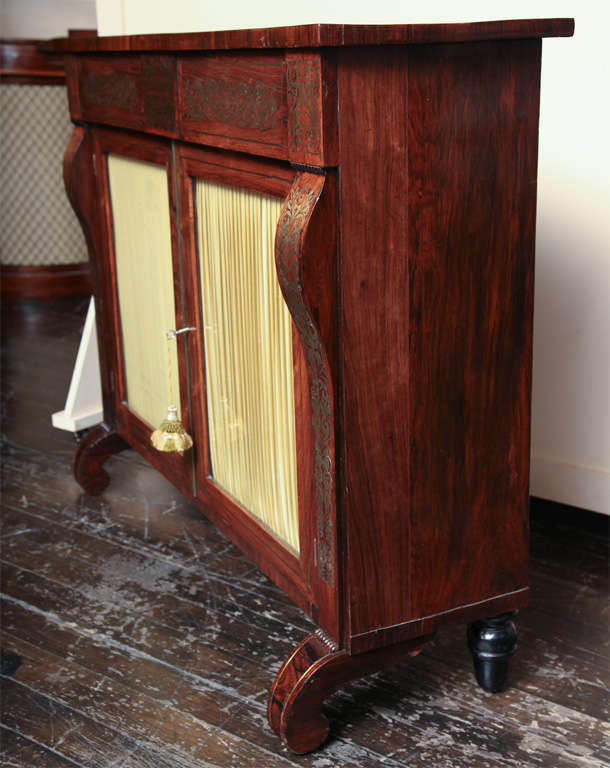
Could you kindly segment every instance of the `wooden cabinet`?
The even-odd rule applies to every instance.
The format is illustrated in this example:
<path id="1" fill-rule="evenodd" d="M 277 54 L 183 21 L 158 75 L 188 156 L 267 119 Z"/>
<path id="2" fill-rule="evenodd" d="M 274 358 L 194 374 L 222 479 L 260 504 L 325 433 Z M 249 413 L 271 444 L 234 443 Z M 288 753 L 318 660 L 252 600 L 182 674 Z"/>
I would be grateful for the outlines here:
<path id="1" fill-rule="evenodd" d="M 66 187 L 85 229 L 95 267 L 106 423 L 83 439 L 74 457 L 75 476 L 86 490 L 99 493 L 109 480 L 101 464 L 127 444 L 139 451 L 225 532 L 321 627 L 288 658 L 270 689 L 269 722 L 292 749 L 303 753 L 321 744 L 328 726 L 319 709 L 325 696 L 344 682 L 417 653 L 436 631 L 451 622 L 470 622 L 469 641 L 480 683 L 490 691 L 501 687 L 516 638 L 510 615 L 527 602 L 529 432 L 537 143 L 541 37 L 571 35 L 571 19 L 377 27 L 312 26 L 270 30 L 67 41 L 54 44 L 66 53 L 71 112 L 76 127 L 65 160 Z M 164 416 L 170 385 L 195 448 L 183 455 L 156 452 L 149 433 Z M 181 336 L 167 359 L 164 333 L 186 327 L 195 329 Z"/>

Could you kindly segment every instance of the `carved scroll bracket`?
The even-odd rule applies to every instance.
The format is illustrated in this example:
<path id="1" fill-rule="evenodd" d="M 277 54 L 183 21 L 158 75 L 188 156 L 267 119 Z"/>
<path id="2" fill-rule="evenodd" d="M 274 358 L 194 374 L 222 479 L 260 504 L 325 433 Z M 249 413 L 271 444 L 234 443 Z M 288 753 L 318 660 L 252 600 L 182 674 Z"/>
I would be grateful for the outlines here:
<path id="1" fill-rule="evenodd" d="M 281 289 L 298 332 L 304 344 L 309 380 L 314 438 L 314 474 L 317 521 L 317 557 L 320 578 L 328 585 L 333 585 L 334 497 L 334 429 L 332 384 L 329 365 L 323 341 L 309 309 L 304 293 L 301 277 L 303 242 L 309 221 L 324 186 L 325 176 L 303 171 L 297 175 L 281 213 L 277 230 L 275 248 L 276 263 Z"/>
<path id="2" fill-rule="evenodd" d="M 111 288 L 104 283 L 110 280 L 108 271 L 101 267 L 101 255 L 99 240 L 97 236 L 100 203 L 96 192 L 95 157 L 91 130 L 76 124 L 63 157 L 63 176 L 66 193 L 79 222 L 87 243 L 96 299 L 96 316 L 102 377 L 102 390 L 105 420 L 111 429 L 114 424 L 114 412 L 111 373 L 111 361 L 113 357 L 104 328 L 111 327 L 107 314 L 108 310 L 107 302 L 102 302 L 101 297 L 110 295 Z"/>
<path id="3" fill-rule="evenodd" d="M 90 137 L 85 127 L 75 125 L 63 157 L 63 177 L 66 194 L 82 228 L 92 261 L 94 261 L 95 240 L 93 236 L 92 205 L 91 187 L 88 182 L 91 178 L 87 173 L 92 152 Z"/>

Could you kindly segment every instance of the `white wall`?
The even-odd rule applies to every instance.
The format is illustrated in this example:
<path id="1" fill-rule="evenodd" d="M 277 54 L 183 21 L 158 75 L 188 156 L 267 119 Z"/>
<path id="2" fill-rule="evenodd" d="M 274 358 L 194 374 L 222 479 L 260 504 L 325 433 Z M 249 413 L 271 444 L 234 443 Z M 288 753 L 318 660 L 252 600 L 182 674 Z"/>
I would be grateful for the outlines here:
<path id="1" fill-rule="evenodd" d="M 610 81 L 610 5 L 607 0 L 520 0 L 504 1 L 464 0 L 458 5 L 445 0 L 407 4 L 402 0 L 334 0 L 314 0 L 296 5 L 282 0 L 231 0 L 223 3 L 205 0 L 97 0 L 99 34 L 130 34 L 273 26 L 318 22 L 375 23 L 452 22 L 496 19 L 571 16 L 577 20 L 574 39 L 547 39 L 543 44 L 537 239 L 531 494 L 610 514 L 610 195 L 609 191 Z"/>
<path id="2" fill-rule="evenodd" d="M 68 29 L 94 29 L 96 25 L 96 11 L 95 0 L 0 0 L 0 37 L 7 38 L 38 38 L 42 39 L 54 37 L 65 36 Z"/>

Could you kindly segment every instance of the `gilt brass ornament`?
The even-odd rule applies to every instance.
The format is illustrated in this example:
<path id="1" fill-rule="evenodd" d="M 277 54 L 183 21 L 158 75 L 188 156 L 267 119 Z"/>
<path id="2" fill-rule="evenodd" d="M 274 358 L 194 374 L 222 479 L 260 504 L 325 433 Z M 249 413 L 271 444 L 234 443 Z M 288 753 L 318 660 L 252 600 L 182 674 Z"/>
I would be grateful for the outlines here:
<path id="1" fill-rule="evenodd" d="M 158 450 L 164 452 L 177 452 L 181 454 L 192 447 L 193 443 L 192 439 L 186 431 L 178 417 L 176 407 L 169 406 L 167 416 L 158 429 L 153 432 L 151 436 L 151 444 Z"/>
<path id="2" fill-rule="evenodd" d="M 168 390 L 170 403 L 167 410 L 167 414 L 160 427 L 152 432 L 150 440 L 154 448 L 162 452 L 177 452 L 181 455 L 193 446 L 193 440 L 184 428 L 178 416 L 178 411 L 174 401 L 171 371 L 171 343 L 178 335 L 196 329 L 188 327 L 178 330 L 168 330 L 166 334 L 168 371 Z"/>

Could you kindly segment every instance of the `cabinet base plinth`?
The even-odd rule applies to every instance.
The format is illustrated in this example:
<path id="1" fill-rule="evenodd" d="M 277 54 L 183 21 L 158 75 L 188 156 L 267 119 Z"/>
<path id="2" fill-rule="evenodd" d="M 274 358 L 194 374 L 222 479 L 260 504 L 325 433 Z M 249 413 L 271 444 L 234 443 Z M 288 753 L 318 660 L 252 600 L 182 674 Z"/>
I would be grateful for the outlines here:
<path id="1" fill-rule="evenodd" d="M 517 634 L 515 625 L 512 620 L 516 613 L 510 612 L 495 617 L 479 620 L 470 624 L 468 628 L 468 645 L 473 657 L 475 674 L 478 684 L 486 691 L 492 693 L 499 692 L 505 685 L 508 672 L 509 661 L 516 648 Z"/>
<path id="2" fill-rule="evenodd" d="M 321 710 L 324 699 L 344 684 L 397 663 L 406 656 L 416 656 L 432 637 L 431 635 L 361 654 L 351 655 L 318 630 L 302 641 L 281 667 L 271 688 L 268 703 L 268 716 L 269 724 L 287 746 L 295 752 L 301 754 L 313 751 L 323 743 L 329 733 L 329 722 Z"/>
<path id="3" fill-rule="evenodd" d="M 98 495 L 106 488 L 110 481 L 110 477 L 103 468 L 104 462 L 113 455 L 129 447 L 119 435 L 104 424 L 100 424 L 89 432 L 85 436 L 79 443 L 73 456 L 73 475 L 84 491 L 92 495 Z"/>

